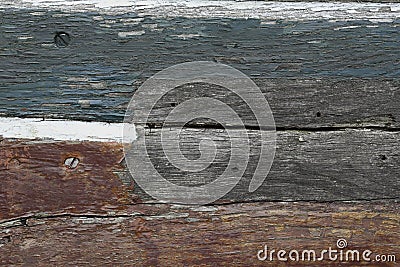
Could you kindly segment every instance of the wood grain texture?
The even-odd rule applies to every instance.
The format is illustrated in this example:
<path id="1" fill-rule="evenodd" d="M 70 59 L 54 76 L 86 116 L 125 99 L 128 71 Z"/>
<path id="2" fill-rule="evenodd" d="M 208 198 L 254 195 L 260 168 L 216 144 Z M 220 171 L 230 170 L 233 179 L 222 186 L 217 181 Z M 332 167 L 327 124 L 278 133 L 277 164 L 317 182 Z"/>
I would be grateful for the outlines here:
<path id="1" fill-rule="evenodd" d="M 245 172 L 241 180 L 236 187 L 220 201 L 226 202 L 259 201 L 277 201 L 315 200 L 324 201 L 392 198 L 398 198 L 400 186 L 398 177 L 399 169 L 399 133 L 363 130 L 349 130 L 345 131 L 310 132 L 300 131 L 288 131 L 278 132 L 276 152 L 272 167 L 266 179 L 261 187 L 253 193 L 248 193 L 248 186 L 258 164 L 267 164 L 267 162 L 259 162 L 260 144 L 259 131 L 248 131 L 250 148 L 250 158 Z M 230 149 L 231 143 L 224 130 L 206 129 L 184 129 L 180 134 L 180 152 L 191 160 L 201 157 L 198 149 L 199 141 L 207 138 L 215 142 L 217 149 L 216 157 L 206 170 L 192 173 L 179 170 L 168 161 L 163 150 L 169 148 L 160 144 L 160 133 L 157 129 L 149 130 L 146 137 L 146 147 L 150 158 L 157 171 L 165 178 L 176 184 L 190 186 L 207 184 L 220 176 L 228 165 L 230 158 Z"/>
<path id="2" fill-rule="evenodd" d="M 397 12 L 394 7 L 358 8 L 353 14 L 367 14 L 365 18 L 347 19 L 333 13 L 330 18 L 301 19 L 304 15 L 318 13 L 310 7 L 284 19 L 276 18 L 229 17 L 230 11 L 222 18 L 211 12 L 209 17 L 194 17 L 184 13 L 197 8 L 181 7 L 182 16 L 165 17 L 158 13 L 169 7 L 147 8 L 143 11 L 126 9 L 123 13 L 108 13 L 95 8 L 82 12 L 32 7 L 27 9 L 1 8 L 0 45 L 0 116 L 26 116 L 121 122 L 128 102 L 135 90 L 144 80 L 158 71 L 178 63 L 199 60 L 215 61 L 233 66 L 253 78 L 267 96 L 277 121 L 277 127 L 309 127 L 314 124 L 324 126 L 354 124 L 381 126 L 388 122 L 395 124 L 399 122 L 398 87 L 400 51 Z M 53 36 L 60 31 L 70 33 L 71 41 L 67 47 L 56 47 Z M 314 115 L 320 111 L 324 118 L 317 121 Z M 383 21 L 377 22 L 372 19 L 381 17 Z"/>
<path id="3" fill-rule="evenodd" d="M 326 79 L 319 80 L 311 79 L 269 79 L 255 78 L 254 80 L 268 101 L 274 117 L 277 130 L 303 129 L 307 130 L 327 128 L 363 128 L 374 127 L 391 130 L 397 130 L 400 126 L 400 108 L 398 104 L 400 100 L 399 81 L 376 79 L 370 80 L 353 78 L 344 80 Z M 201 83 L 193 83 L 178 87 L 165 94 L 155 105 L 147 121 L 161 126 L 168 115 L 175 107 L 191 99 L 205 97 L 217 99 L 231 107 L 241 119 L 244 125 L 249 128 L 266 127 L 271 125 L 259 125 L 251 108 L 257 96 L 250 96 L 250 100 L 247 104 L 242 98 L 225 88 L 218 86 Z M 201 127 L 202 126 L 217 127 L 216 122 L 202 118 L 189 122 L 187 126 Z M 163 81 L 165 90 L 169 89 L 167 81 Z"/>
<path id="4" fill-rule="evenodd" d="M 253 193 L 248 193 L 248 185 L 258 161 L 259 147 L 258 131 L 249 131 L 250 141 L 250 160 L 244 176 L 233 190 L 216 203 L 224 203 L 260 201 L 320 201 L 398 199 L 400 187 L 398 178 L 399 170 L 399 132 L 392 132 L 348 130 L 320 132 L 288 131 L 278 133 L 276 156 L 271 170 L 262 186 Z M 15 141 L 3 140 L 1 145 L 0 176 L 2 183 L 0 195 L 2 220 L 43 212 L 60 213 L 68 212 L 83 213 L 87 212 L 104 213 L 126 209 L 129 204 L 155 201 L 135 185 L 128 171 L 124 169 L 122 161 L 123 157 L 122 145 L 117 143 L 27 141 Z M 226 167 L 229 160 L 229 145 L 224 130 L 206 129 L 186 129 L 181 133 L 183 154 L 195 157 L 200 153 L 197 149 L 199 138 L 210 137 L 216 142 L 218 149 L 216 158 L 208 168 L 198 173 L 185 173 L 175 168 L 167 161 L 157 140 L 158 134 L 155 129 L 149 134 L 148 149 L 150 157 L 162 176 L 174 183 L 184 185 L 200 185 L 216 179 Z M 64 164 L 65 159 L 73 156 L 81 160 L 76 169 L 69 169 Z"/>
<path id="5" fill-rule="evenodd" d="M 395 18 L 399 11 L 399 0 L 385 1 L 379 1 L 375 0 L 367 1 L 304 1 L 258 1 L 202 0 L 192 1 L 170 0 L 159 1 L 157 0 L 149 0 L 134 2 L 127 0 L 112 1 L 106 0 L 76 0 L 72 1 L 62 0 L 3 0 L 0 4 L 1 8 L 17 8 L 19 9 L 40 8 L 48 10 L 59 10 L 71 12 L 100 12 L 103 14 L 124 14 L 130 12 L 134 12 L 144 16 L 173 17 L 208 17 L 261 18 L 265 19 L 287 18 L 301 20 L 313 20 L 323 18 L 337 18 L 342 20 L 367 19 L 382 19 Z"/>
<path id="6" fill-rule="evenodd" d="M 331 247 L 335 250 L 337 238 L 346 238 L 348 245 L 347 249 L 363 251 L 367 249 L 372 251 L 372 260 L 378 254 L 400 256 L 400 241 L 398 237 L 400 233 L 400 212 L 398 202 L 355 202 L 351 203 L 257 203 L 202 207 L 156 205 L 143 207 L 131 215 L 100 216 L 93 214 L 89 216 L 68 214 L 38 218 L 30 217 L 6 223 L 0 224 L 1 249 L 0 264 L 7 266 L 134 266 L 306 266 L 397 266 L 395 262 L 376 262 L 354 261 L 346 263 L 326 260 L 314 262 L 302 261 L 297 262 L 257 261 L 257 252 L 267 245 L 270 249 L 301 250 L 312 249 L 319 251 Z"/>
<path id="7" fill-rule="evenodd" d="M 400 4 L 393 3 L 282 3 L 263 1 L 140 1 L 58 1 L 2 0 L 0 7 L 0 116 L 71 119 L 87 121 L 122 122 L 128 102 L 136 90 L 148 77 L 165 68 L 183 62 L 203 60 L 229 64 L 252 78 L 268 101 L 274 115 L 278 134 L 276 156 L 271 170 L 262 186 L 252 194 L 248 192 L 249 181 L 259 160 L 260 133 L 266 125 L 258 125 L 248 108 L 241 99 L 223 89 L 203 84 L 192 84 L 170 91 L 155 107 L 145 130 L 151 160 L 167 180 L 182 185 L 200 185 L 211 181 L 226 168 L 229 159 L 230 143 L 222 126 L 207 120 L 194 120 L 182 131 L 180 143 L 183 154 L 192 158 L 199 156 L 198 144 L 201 139 L 207 137 L 215 141 L 218 148 L 216 160 L 204 171 L 194 174 L 179 171 L 166 161 L 159 138 L 164 119 L 173 107 L 195 96 L 211 96 L 230 105 L 243 120 L 250 138 L 250 161 L 242 179 L 230 193 L 216 202 L 206 206 L 166 205 L 152 199 L 136 185 L 125 165 L 122 143 L 55 141 L 50 139 L 20 140 L 0 137 L 0 265 L 7 266 L 397 266 L 400 256 L 399 154 L 400 132 L 400 82 Z M 271 249 L 314 249 L 318 251 L 334 247 L 338 238 L 345 238 L 352 249 L 373 251 L 372 258 L 379 254 L 397 256 L 397 262 L 295 262 L 258 262 L 256 253 L 267 245 Z M 54 38 L 61 33 L 71 39 L 66 43 Z M 174 125 L 164 125 L 176 132 Z"/>
<path id="8" fill-rule="evenodd" d="M 56 142 L 42 141 L 12 142 L 2 139 L 0 154 L 0 178 L 1 182 L 0 193 L 0 220 L 3 220 L 24 215 L 43 212 L 74 212 L 78 213 L 96 211 L 117 209 L 123 204 L 131 201 L 120 179 L 111 172 L 123 169 L 119 164 L 123 157 L 121 145 L 117 143 L 73 142 Z M 77 168 L 69 169 L 64 163 L 68 157 L 77 157 L 80 161 Z"/>

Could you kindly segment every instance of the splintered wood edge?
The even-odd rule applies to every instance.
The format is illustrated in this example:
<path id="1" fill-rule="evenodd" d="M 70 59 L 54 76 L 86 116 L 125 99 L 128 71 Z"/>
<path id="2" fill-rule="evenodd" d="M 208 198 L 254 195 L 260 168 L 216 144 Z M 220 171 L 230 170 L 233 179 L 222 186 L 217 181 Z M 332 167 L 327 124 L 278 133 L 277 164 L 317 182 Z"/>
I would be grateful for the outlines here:
<path id="1" fill-rule="evenodd" d="M 63 10 L 67 12 L 77 12 L 98 11 L 104 13 L 125 13 L 134 12 L 142 16 L 171 17 L 206 17 L 255 18 L 263 20 L 275 20 L 279 19 L 304 20 L 329 19 L 349 21 L 354 20 L 368 19 L 375 22 L 390 22 L 399 17 L 400 11 L 400 4 L 396 3 L 383 3 L 337 2 L 287 2 L 253 1 L 212 1 L 206 0 L 188 1 L 170 0 L 162 1 L 152 0 L 138 1 L 122 0 L 118 1 L 88 0 L 69 1 L 63 0 L 27 0 L 13 1 L 7 0 L 0 3 L 0 8 L 43 8 L 51 10 Z"/>

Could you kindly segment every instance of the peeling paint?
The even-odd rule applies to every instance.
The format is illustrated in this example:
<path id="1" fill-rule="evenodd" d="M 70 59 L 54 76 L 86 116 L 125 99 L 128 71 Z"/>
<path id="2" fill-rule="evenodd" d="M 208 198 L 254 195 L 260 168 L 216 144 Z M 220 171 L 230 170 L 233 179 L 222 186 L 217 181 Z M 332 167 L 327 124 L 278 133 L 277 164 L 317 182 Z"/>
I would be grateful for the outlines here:
<path id="1" fill-rule="evenodd" d="M 25 118 L 0 118 L 0 135 L 4 138 L 37 139 L 49 139 L 63 141 L 79 141 L 122 142 L 124 141 L 128 143 L 134 141 L 136 138 L 136 133 L 135 126 L 132 124 L 126 125 L 125 130 L 124 129 L 124 123 L 113 123 L 91 122 L 56 120 L 48 120 Z M 123 130 L 126 131 L 126 136 L 123 137 Z"/>

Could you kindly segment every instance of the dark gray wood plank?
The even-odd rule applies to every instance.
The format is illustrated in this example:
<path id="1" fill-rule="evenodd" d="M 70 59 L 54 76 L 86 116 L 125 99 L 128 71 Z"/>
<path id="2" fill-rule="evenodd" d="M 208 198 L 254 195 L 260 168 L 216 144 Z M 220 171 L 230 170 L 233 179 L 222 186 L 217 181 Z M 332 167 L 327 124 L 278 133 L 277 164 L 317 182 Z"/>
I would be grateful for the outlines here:
<path id="1" fill-rule="evenodd" d="M 344 130 L 342 131 L 310 132 L 304 131 L 288 131 L 278 132 L 276 152 L 272 167 L 262 186 L 252 193 L 248 192 L 249 184 L 257 164 L 267 164 L 267 162 L 259 162 L 260 142 L 259 131 L 248 131 L 250 143 L 250 159 L 243 177 L 232 191 L 219 202 L 267 201 L 328 201 L 399 198 L 400 182 L 398 178 L 400 158 L 398 150 L 400 143 L 400 133 L 368 130 Z M 200 139 L 207 138 L 214 140 L 217 146 L 217 152 L 215 160 L 205 170 L 198 172 L 187 172 L 179 170 L 168 161 L 163 151 L 169 146 L 162 146 L 160 140 L 160 130 L 152 129 L 146 135 L 146 146 L 150 159 L 157 170 L 164 178 L 178 185 L 197 186 L 209 183 L 219 177 L 227 166 L 230 159 L 230 142 L 225 131 L 216 129 L 184 129 L 180 136 L 180 147 L 182 154 L 192 160 L 200 157 L 198 146 Z M 122 179 L 128 180 L 129 173 L 120 173 Z M 136 194 L 145 195 L 140 189 Z"/>
<path id="2" fill-rule="evenodd" d="M 357 128 L 380 127 L 393 130 L 398 129 L 400 125 L 400 97 L 400 80 L 384 80 L 348 79 L 344 80 L 328 79 L 268 79 L 256 78 L 254 80 L 267 100 L 273 114 L 277 130 L 293 129 L 344 128 Z M 249 95 L 251 100 L 246 104 L 242 97 L 220 86 L 201 83 L 194 83 L 181 86 L 165 94 L 155 105 L 148 119 L 148 123 L 153 123 L 157 126 L 163 124 L 168 114 L 180 104 L 191 99 L 202 97 L 208 97 L 219 100 L 228 105 L 238 114 L 244 125 L 250 128 L 265 127 L 270 125 L 259 125 L 252 109 L 258 95 Z M 200 118 L 187 124 L 195 127 L 210 126 L 218 127 L 215 122 Z M 170 88 L 164 80 L 162 88 L 166 91 Z M 135 112 L 135 107 L 131 107 L 131 112 Z M 143 98 L 147 97 L 144 92 Z"/>

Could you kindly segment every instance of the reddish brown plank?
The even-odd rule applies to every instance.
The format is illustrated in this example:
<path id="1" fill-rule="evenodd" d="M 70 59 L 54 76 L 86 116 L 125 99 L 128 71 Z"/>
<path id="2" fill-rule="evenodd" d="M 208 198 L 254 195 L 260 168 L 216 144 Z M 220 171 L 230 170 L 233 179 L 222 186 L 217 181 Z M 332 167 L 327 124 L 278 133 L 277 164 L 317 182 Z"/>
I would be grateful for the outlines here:
<path id="1" fill-rule="evenodd" d="M 0 154 L 0 221 L 11 218 L 40 212 L 49 213 L 61 213 L 65 212 L 82 213 L 93 211 L 98 213 L 122 208 L 124 204 L 128 203 L 132 200 L 121 180 L 112 172 L 122 169 L 120 162 L 123 158 L 122 144 L 115 143 L 83 142 L 22 141 L 2 140 Z M 80 160 L 78 166 L 73 169 L 68 168 L 64 163 L 68 157 L 75 157 Z"/>
<path id="2" fill-rule="evenodd" d="M 360 262 L 354 261 L 347 263 L 325 260 L 316 262 L 301 261 L 297 262 L 259 261 L 256 253 L 266 245 L 271 249 L 299 250 L 312 249 L 319 251 L 330 248 L 336 249 L 336 241 L 340 238 L 346 238 L 348 245 L 347 249 L 363 251 L 367 249 L 372 251 L 371 259 L 379 254 L 400 256 L 400 208 L 397 202 L 354 202 L 350 203 L 266 203 L 236 204 L 202 207 L 156 205 L 139 205 L 135 207 L 136 213 L 116 216 L 61 216 L 46 218 L 27 218 L 23 225 L 18 221 L 2 224 L 1 232 L 0 263 L 6 266 L 47 266 L 51 265 L 64 266 L 395 266 L 399 263 Z"/>

